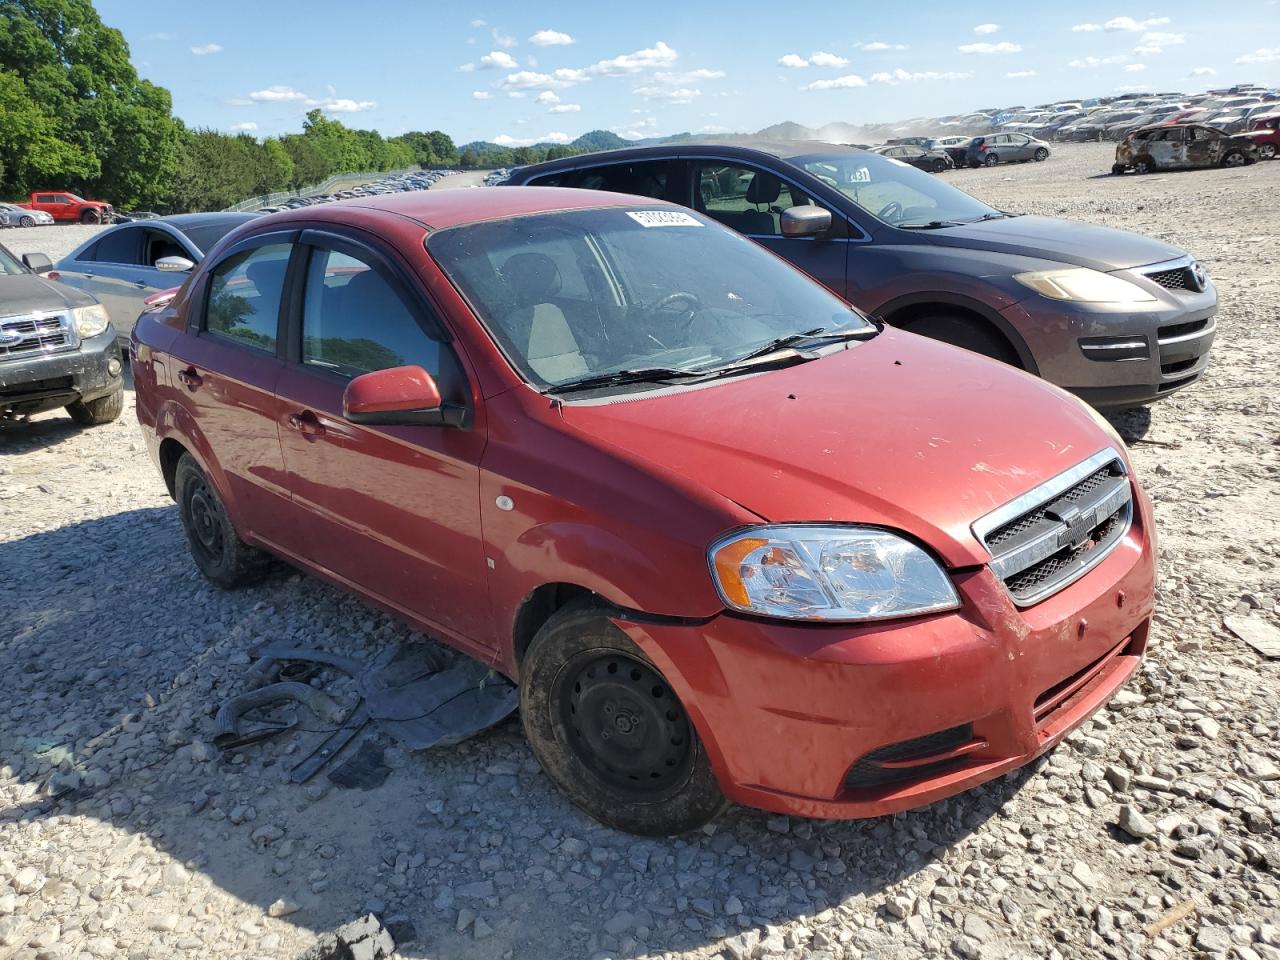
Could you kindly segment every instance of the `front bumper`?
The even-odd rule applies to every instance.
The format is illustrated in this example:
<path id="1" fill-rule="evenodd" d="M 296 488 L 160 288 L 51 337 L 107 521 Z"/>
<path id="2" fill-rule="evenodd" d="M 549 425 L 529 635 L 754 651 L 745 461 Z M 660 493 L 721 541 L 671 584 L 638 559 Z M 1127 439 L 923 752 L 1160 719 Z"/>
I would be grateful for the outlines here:
<path id="1" fill-rule="evenodd" d="M 1209 282 L 1202 291 L 1164 290 L 1145 278 L 1149 272 L 1159 272 L 1160 264 L 1116 274 L 1140 282 L 1158 298 L 1154 302 L 1128 305 L 1080 304 L 1033 296 L 1005 308 L 1001 314 L 1021 334 L 1037 364 L 1039 376 L 1070 391 L 1096 407 L 1121 407 L 1152 403 L 1196 382 L 1208 367 L 1210 349 L 1216 333 L 1217 292 Z"/>
<path id="2" fill-rule="evenodd" d="M 691 714 L 725 794 L 736 802 L 776 812 L 818 818 L 857 818 L 883 815 L 927 804 L 986 782 L 1043 754 L 1106 702 L 1138 667 L 1145 651 L 1153 606 L 1155 565 L 1148 501 L 1138 490 L 1134 524 L 1122 543 L 1086 576 L 1033 607 L 1019 611 L 988 567 L 955 576 L 964 606 L 952 613 L 889 625 L 797 625 L 724 615 L 697 626 L 614 621 L 663 671 Z M 869 755 L 885 755 L 884 748 L 961 729 L 966 737 L 888 784 L 867 787 L 859 777 Z"/>
<path id="3" fill-rule="evenodd" d="M 92 401 L 110 393 L 122 386 L 122 359 L 114 327 L 108 325 L 106 331 L 94 337 L 80 341 L 78 347 L 56 352 L 33 354 L 10 359 L 0 359 L 0 414 L 28 415 L 66 406 L 77 401 Z"/>

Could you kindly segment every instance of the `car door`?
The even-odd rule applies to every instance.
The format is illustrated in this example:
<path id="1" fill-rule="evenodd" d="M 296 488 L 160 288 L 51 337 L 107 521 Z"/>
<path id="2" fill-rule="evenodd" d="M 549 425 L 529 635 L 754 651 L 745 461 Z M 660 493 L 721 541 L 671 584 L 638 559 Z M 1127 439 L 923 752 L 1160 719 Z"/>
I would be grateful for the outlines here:
<path id="1" fill-rule="evenodd" d="M 81 252 L 76 258 L 60 261 L 57 269 L 60 281 L 89 293 L 105 306 L 121 340 L 127 341 L 148 292 L 137 273 L 143 253 L 144 229 L 136 225 L 127 224 L 104 231 L 99 239 Z"/>
<path id="2" fill-rule="evenodd" d="M 432 625 L 479 656 L 493 651 L 493 641 L 479 513 L 479 460 L 485 443 L 483 430 L 427 426 L 375 426 L 354 424 L 343 418 L 343 393 L 353 377 L 378 369 L 416 364 L 433 375 L 445 400 L 476 408 L 467 376 L 433 312 L 388 255 L 350 237 L 309 230 L 301 236 L 304 253 L 296 272 L 301 289 L 292 314 L 287 360 L 276 389 L 282 404 L 278 424 L 292 499 L 286 549 L 382 603 Z"/>
<path id="3" fill-rule="evenodd" d="M 846 268 L 848 228 L 846 219 L 832 211 L 832 229 L 819 237 L 785 237 L 781 231 L 781 212 L 792 206 L 821 205 L 783 173 L 735 160 L 690 159 L 691 197 L 683 202 L 741 233 L 790 262 L 841 297 L 847 296 Z"/>
<path id="4" fill-rule="evenodd" d="M 1190 127 L 1187 131 L 1186 158 L 1188 167 L 1208 167 L 1217 166 L 1221 159 L 1224 136 L 1221 131 L 1207 126 L 1198 125 Z"/>
<path id="5" fill-rule="evenodd" d="M 297 231 L 257 235 L 227 250 L 193 293 L 187 333 L 176 338 L 170 350 L 167 377 L 204 441 L 202 453 L 209 461 L 208 468 L 223 478 L 222 492 L 231 498 L 230 508 L 242 534 L 273 545 L 280 542 L 289 513 L 289 495 L 277 427 L 280 414 L 275 388 L 282 364 L 277 354 L 281 309 L 287 269 Z"/>
<path id="6" fill-rule="evenodd" d="M 1030 141 L 1025 135 L 1017 134 L 1010 134 L 1006 136 L 1007 142 L 1002 151 L 1002 159 L 1014 161 L 1023 161 L 1031 159 Z"/>

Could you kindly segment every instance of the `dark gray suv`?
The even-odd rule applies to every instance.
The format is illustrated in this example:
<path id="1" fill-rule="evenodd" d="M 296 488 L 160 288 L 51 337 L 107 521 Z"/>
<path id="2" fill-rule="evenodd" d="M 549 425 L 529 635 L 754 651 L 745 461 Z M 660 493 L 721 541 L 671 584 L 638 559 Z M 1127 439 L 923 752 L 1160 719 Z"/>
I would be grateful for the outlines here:
<path id="1" fill-rule="evenodd" d="M 1194 382 L 1205 370 L 1215 330 L 1216 292 L 1197 262 L 1176 247 L 1132 233 L 1051 218 L 1000 212 L 932 176 L 889 158 L 855 148 L 812 141 L 738 141 L 733 143 L 689 142 L 584 155 L 521 168 L 513 173 L 507 184 L 598 189 L 663 199 L 689 206 L 733 228 L 790 261 L 858 307 L 889 324 L 961 346 L 1027 369 L 1101 407 L 1120 407 L 1152 402 Z"/>

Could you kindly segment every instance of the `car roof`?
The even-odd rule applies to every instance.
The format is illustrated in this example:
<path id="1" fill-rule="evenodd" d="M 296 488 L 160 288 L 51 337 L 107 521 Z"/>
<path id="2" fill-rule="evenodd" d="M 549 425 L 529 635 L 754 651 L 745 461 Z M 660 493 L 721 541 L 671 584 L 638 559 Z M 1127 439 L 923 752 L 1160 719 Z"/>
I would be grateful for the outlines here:
<path id="1" fill-rule="evenodd" d="M 271 214 L 261 219 L 261 223 L 277 225 L 294 221 L 319 219 L 341 221 L 345 213 L 360 210 L 378 211 L 415 221 L 430 230 L 438 230 L 465 224 L 510 217 L 567 210 L 629 206 L 682 209 L 665 201 L 602 191 L 548 187 L 535 189 L 484 188 L 473 190 L 463 188 L 390 194 L 340 200 Z"/>
<path id="2" fill-rule="evenodd" d="M 620 163 L 635 160 L 672 158 L 697 155 L 710 150 L 722 157 L 749 160 L 763 155 L 779 159 L 788 160 L 798 157 L 836 153 L 866 153 L 862 149 L 848 145 L 815 140 L 788 140 L 748 137 L 733 138 L 698 138 L 657 145 L 625 148 L 578 155 L 523 167 L 518 170 L 516 176 L 521 179 L 532 170 L 539 173 L 595 165 L 603 162 Z"/>
<path id="3" fill-rule="evenodd" d="M 238 225 L 257 218 L 260 214 L 247 212 L 214 212 L 210 213 L 196 213 L 171 215 L 143 221 L 135 221 L 147 225 L 153 225 L 159 223 L 166 223 L 181 231 L 205 226 L 226 225 Z"/>

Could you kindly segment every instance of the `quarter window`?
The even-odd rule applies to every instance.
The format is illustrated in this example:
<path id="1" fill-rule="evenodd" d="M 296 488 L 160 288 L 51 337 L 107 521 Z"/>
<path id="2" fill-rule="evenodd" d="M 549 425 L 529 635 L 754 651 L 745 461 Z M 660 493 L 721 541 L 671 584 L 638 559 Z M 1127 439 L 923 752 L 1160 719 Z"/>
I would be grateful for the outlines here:
<path id="1" fill-rule="evenodd" d="M 302 363 L 324 368 L 349 377 L 380 369 L 409 365 L 419 366 L 435 376 L 440 374 L 440 344 L 429 337 L 387 281 L 369 263 L 339 251 L 317 248 L 312 253 L 308 270 L 302 325 Z"/>
<path id="2" fill-rule="evenodd" d="M 221 262 L 213 271 L 205 321 L 206 330 L 268 352 L 275 353 L 281 300 L 292 244 L 283 243 L 263 245 L 234 255 Z"/>

